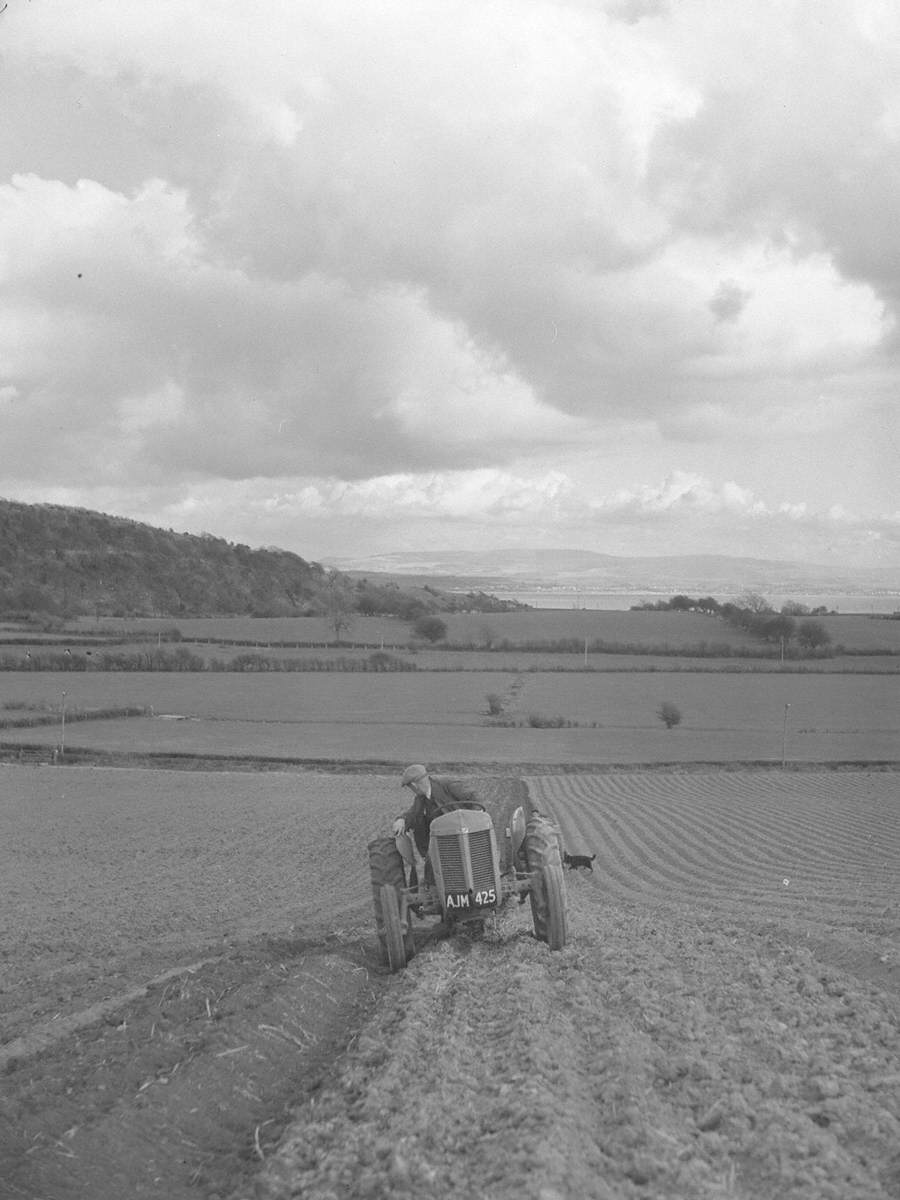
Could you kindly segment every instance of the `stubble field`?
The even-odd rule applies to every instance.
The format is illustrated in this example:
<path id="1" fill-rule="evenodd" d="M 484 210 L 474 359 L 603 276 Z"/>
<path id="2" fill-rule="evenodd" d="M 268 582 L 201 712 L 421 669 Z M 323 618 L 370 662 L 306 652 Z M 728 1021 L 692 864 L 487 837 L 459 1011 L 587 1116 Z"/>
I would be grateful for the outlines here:
<path id="1" fill-rule="evenodd" d="M 497 935 L 436 941 L 420 929 L 420 953 L 400 977 L 384 976 L 374 953 L 364 847 L 400 806 L 396 776 L 9 768 L 0 771 L 4 1062 L 0 1195 L 99 1200 L 146 1195 L 260 1198 L 414 1195 L 558 1200 L 562 1197 L 869 1200 L 900 1195 L 900 811 L 894 772 L 645 772 L 535 775 L 527 780 L 531 801 L 555 819 L 568 850 L 597 854 L 592 873 L 568 872 L 570 944 L 555 955 L 531 938 L 528 907 L 506 910 Z"/>

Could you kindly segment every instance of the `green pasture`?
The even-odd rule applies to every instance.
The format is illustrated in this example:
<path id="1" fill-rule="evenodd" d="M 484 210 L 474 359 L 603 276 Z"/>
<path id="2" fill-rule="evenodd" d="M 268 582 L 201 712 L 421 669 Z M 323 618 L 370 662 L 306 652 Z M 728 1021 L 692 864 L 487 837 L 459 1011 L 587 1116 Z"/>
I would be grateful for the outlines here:
<path id="1" fill-rule="evenodd" d="M 515 714 L 559 714 L 571 720 L 615 728 L 646 728 L 655 725 L 657 709 L 662 702 L 673 702 L 682 713 L 682 725 L 671 733 L 676 737 L 691 727 L 714 734 L 721 731 L 781 728 L 787 703 L 790 727 L 815 732 L 879 732 L 895 735 L 900 752 L 900 707 L 897 703 L 898 679 L 885 676 L 760 675 L 756 674 L 633 673 L 561 676 L 545 674 L 528 675 L 515 700 Z"/>
<path id="2" fill-rule="evenodd" d="M 829 634 L 834 645 L 842 645 L 849 650 L 863 650 L 886 651 L 890 653 L 900 653 L 900 619 L 871 616 L 863 614 L 848 614 L 813 618 L 821 623 Z M 805 618 L 796 618 L 800 622 Z"/>
<path id="3" fill-rule="evenodd" d="M 441 615 L 447 627 L 447 643 L 488 648 L 505 639 L 518 645 L 566 639 L 605 641 L 646 646 L 660 644 L 691 646 L 703 641 L 719 641 L 738 646 L 758 644 L 745 633 L 731 628 L 714 618 L 694 613 L 532 609 L 503 613 L 461 613 Z M 299 641 L 329 644 L 336 640 L 333 630 L 325 617 L 271 618 L 246 618 L 148 619 L 103 619 L 99 624 L 82 617 L 74 627 L 85 633 L 100 629 L 116 634 L 143 631 L 150 634 L 177 628 L 184 639 L 225 639 L 259 643 Z M 415 639 L 409 624 L 393 618 L 353 616 L 341 639 L 347 643 L 358 642 L 377 647 L 403 646 Z"/>
<path id="4" fill-rule="evenodd" d="M 506 613 L 462 613 L 444 615 L 448 643 L 488 650 L 504 640 L 519 647 L 568 639 L 642 648 L 667 647 L 673 650 L 724 644 L 738 649 L 762 647 L 760 640 L 730 626 L 718 618 L 697 613 L 626 611 L 532 609 Z M 261 649 L 278 642 L 305 642 L 323 648 L 334 648 L 334 633 L 325 617 L 271 618 L 245 618 L 161 619 L 104 618 L 98 623 L 84 617 L 73 625 L 72 632 L 84 635 L 102 632 L 115 636 L 142 633 L 155 637 L 177 627 L 185 641 L 203 640 L 210 643 L 210 653 L 233 651 L 232 641 Z M 839 615 L 820 618 L 834 643 L 852 651 L 900 653 L 900 621 L 864 615 Z M 408 624 L 393 618 L 355 616 L 341 637 L 344 643 L 362 643 L 373 649 L 403 647 L 417 641 Z"/>
<path id="5" fill-rule="evenodd" d="M 65 728 L 65 746 L 114 751 L 387 761 L 613 763 L 780 761 L 783 744 L 793 762 L 900 760 L 900 718 L 896 677 L 865 675 L 785 675 L 662 673 L 558 674 L 499 672 L 426 672 L 413 674 L 334 674 L 0 673 L 0 717 L 21 705 L 43 706 L 54 718 L 47 726 L 0 730 L 0 743 L 57 746 L 61 738 L 63 691 L 69 720 Z M 79 710 L 144 707 L 147 717 L 93 721 L 73 720 Z M 676 704 L 684 716 L 681 726 L 667 731 L 655 713 L 663 700 Z M 488 718 L 487 694 L 502 698 L 505 726 Z M 567 728 L 532 728 L 528 722 L 531 716 L 564 719 Z"/>

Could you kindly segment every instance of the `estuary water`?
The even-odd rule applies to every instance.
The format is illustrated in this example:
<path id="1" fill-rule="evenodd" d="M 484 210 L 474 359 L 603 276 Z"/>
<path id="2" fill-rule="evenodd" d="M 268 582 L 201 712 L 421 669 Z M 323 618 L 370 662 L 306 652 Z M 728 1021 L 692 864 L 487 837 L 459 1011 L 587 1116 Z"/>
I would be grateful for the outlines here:
<path id="1" fill-rule="evenodd" d="M 627 592 L 601 592 L 549 586 L 545 588 L 522 590 L 511 588 L 494 592 L 503 599 L 512 599 L 536 608 L 605 610 L 610 611 L 624 611 L 635 606 L 667 599 L 675 593 Z M 794 601 L 812 609 L 823 606 L 830 612 L 845 614 L 875 614 L 890 615 L 900 610 L 900 593 L 864 595 L 828 594 L 766 594 L 766 599 L 777 612 L 784 604 Z M 739 594 L 715 596 L 721 602 L 737 600 Z M 688 593 L 694 596 L 706 593 Z"/>

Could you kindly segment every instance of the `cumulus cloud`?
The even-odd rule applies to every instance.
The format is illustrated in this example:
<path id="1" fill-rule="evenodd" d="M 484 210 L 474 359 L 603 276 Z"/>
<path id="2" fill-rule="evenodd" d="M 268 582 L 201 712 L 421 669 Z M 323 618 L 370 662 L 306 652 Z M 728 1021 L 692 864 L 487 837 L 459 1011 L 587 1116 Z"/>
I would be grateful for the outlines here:
<path id="1" fill-rule="evenodd" d="M 884 0 L 723 2 L 488 0 L 267 5 L 264 16 L 230 0 L 211 5 L 192 0 L 90 0 L 60 9 L 14 2 L 3 15 L 6 125 L 0 148 L 0 490 L 106 488 L 115 512 L 143 489 L 149 515 L 201 496 L 205 527 L 237 519 L 230 498 L 246 488 L 265 543 L 286 505 L 319 520 L 349 521 L 355 496 L 439 539 L 444 519 L 507 530 L 514 513 L 544 514 L 548 536 L 592 538 L 599 514 L 664 523 L 673 513 L 704 512 L 772 525 L 840 503 L 873 519 L 896 508 L 897 171 L 900 165 L 900 16 Z M 608 488 L 588 487 L 591 460 Z M 646 484 L 676 464 L 665 487 Z"/>
<path id="2" fill-rule="evenodd" d="M 498 354 L 479 345 L 459 323 L 431 311 L 420 293 L 394 284 L 359 291 L 342 280 L 312 272 L 292 281 L 266 279 L 214 260 L 184 193 L 153 180 L 129 197 L 84 180 L 70 188 L 58 182 L 18 176 L 0 191 L 0 228 L 9 247 L 4 269 L 9 322 L 0 337 L 0 352 L 13 390 L 21 398 L 0 454 L 6 472 L 80 474 L 92 463 L 114 475 L 170 473 L 174 477 L 284 475 L 324 468 L 351 476 L 382 471 L 422 457 L 444 466 L 455 461 L 481 462 L 528 442 L 573 439 L 578 424 L 546 407 Z M 65 440 L 68 452 L 60 459 L 47 456 L 47 443 Z"/>

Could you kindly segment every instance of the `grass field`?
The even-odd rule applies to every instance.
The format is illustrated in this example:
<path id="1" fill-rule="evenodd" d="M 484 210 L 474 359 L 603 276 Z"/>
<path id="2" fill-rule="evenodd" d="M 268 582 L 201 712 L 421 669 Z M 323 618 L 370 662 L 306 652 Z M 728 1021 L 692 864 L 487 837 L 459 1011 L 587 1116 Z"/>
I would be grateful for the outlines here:
<path id="1" fill-rule="evenodd" d="M 465 613 L 445 615 L 449 643 L 480 646 L 505 639 L 517 644 L 570 638 L 595 640 L 648 647 L 664 644 L 676 649 L 703 643 L 726 643 L 735 647 L 759 648 L 759 641 L 715 618 L 697 613 L 536 609 L 507 613 Z M 297 618 L 117 619 L 104 617 L 98 627 L 113 634 L 144 630 L 148 635 L 178 627 L 184 639 L 224 639 L 258 643 L 285 641 L 332 643 L 335 635 L 325 618 Z M 820 617 L 835 644 L 851 649 L 900 653 L 900 621 L 857 615 Z M 410 640 L 410 625 L 395 619 L 357 616 L 343 636 L 345 641 L 402 646 Z M 99 623 L 82 617 L 72 628 L 84 633 L 96 631 Z"/>
<path id="2" fill-rule="evenodd" d="M 662 673 L 568 674 L 466 672 L 364 675 L 336 673 L 250 674 L 126 673 L 5 673 L 0 676 L 0 702 L 9 714 L 11 705 L 41 705 L 52 714 L 60 713 L 63 690 L 69 719 L 65 731 L 65 748 L 85 747 L 114 752 L 200 754 L 392 762 L 401 761 L 540 763 L 780 762 L 782 751 L 795 762 L 890 761 L 900 759 L 900 718 L 896 678 L 885 675 L 786 675 Z M 1 730 L 5 745 L 59 745 L 62 729 L 55 717 L 48 726 Z M 138 706 L 153 716 L 112 720 L 74 721 L 76 711 Z M 677 729 L 664 729 L 655 712 L 663 700 L 677 704 L 684 717 Z M 493 724 L 486 713 L 488 692 L 502 697 L 508 728 Z M 530 728 L 531 714 L 569 721 L 568 728 Z"/>

